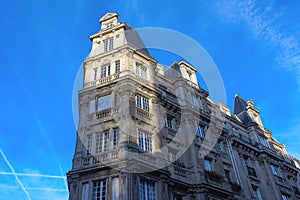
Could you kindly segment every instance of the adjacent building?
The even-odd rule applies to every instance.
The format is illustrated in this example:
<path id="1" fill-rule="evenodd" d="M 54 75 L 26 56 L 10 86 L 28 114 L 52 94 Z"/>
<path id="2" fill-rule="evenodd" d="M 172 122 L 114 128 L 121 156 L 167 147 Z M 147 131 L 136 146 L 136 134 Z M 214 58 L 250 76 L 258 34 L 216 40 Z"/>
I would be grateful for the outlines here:
<path id="1" fill-rule="evenodd" d="M 90 36 L 92 47 L 91 54 L 84 60 L 84 88 L 78 92 L 79 121 L 75 151 L 71 169 L 67 174 L 70 200 L 188 200 L 192 199 L 207 200 L 245 200 L 293 200 L 300 199 L 299 185 L 300 181 L 300 172 L 299 161 L 287 153 L 284 145 L 279 143 L 272 135 L 271 131 L 265 128 L 260 118 L 260 112 L 255 107 L 253 101 L 246 101 L 236 94 L 234 105 L 234 113 L 230 113 L 230 108 L 221 103 L 215 103 L 210 100 L 208 92 L 199 86 L 196 76 L 196 68 L 184 61 L 175 62 L 166 70 L 149 54 L 137 32 L 125 23 L 121 22 L 117 13 L 108 13 L 100 19 L 101 28 L 99 32 Z"/>

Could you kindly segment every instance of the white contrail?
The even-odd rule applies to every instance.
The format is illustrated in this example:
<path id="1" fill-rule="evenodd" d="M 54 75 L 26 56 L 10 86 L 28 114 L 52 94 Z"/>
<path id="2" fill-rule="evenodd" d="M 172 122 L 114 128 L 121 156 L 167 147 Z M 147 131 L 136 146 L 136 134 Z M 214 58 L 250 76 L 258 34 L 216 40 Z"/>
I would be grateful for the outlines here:
<path id="1" fill-rule="evenodd" d="M 68 190 L 64 189 L 48 188 L 32 188 L 28 187 L 30 188 L 25 187 L 26 190 L 38 190 L 47 191 L 62 192 L 68 192 Z M 20 187 L 16 186 L 0 185 L 0 188 L 15 189 L 20 189 Z"/>
<path id="2" fill-rule="evenodd" d="M 4 159 L 4 160 L 8 166 L 11 170 L 14 175 L 14 176 L 16 180 L 19 184 L 21 188 L 24 192 L 26 195 L 28 200 L 31 200 L 30 196 L 29 195 L 29 194 L 20 180 L 16 174 L 14 169 L 7 159 L 3 152 L 1 148 L 0 147 L 0 152 L 2 156 Z"/>
<path id="3" fill-rule="evenodd" d="M 68 190 L 64 189 L 49 188 L 25 188 L 28 190 L 40 190 L 47 191 L 62 192 L 68 192 Z"/>
<path id="4" fill-rule="evenodd" d="M 0 175 L 12 175 L 23 176 L 38 177 L 50 178 L 59 179 L 66 179 L 66 177 L 64 176 L 49 175 L 43 174 L 34 174 L 20 173 L 4 172 L 0 172 Z"/>

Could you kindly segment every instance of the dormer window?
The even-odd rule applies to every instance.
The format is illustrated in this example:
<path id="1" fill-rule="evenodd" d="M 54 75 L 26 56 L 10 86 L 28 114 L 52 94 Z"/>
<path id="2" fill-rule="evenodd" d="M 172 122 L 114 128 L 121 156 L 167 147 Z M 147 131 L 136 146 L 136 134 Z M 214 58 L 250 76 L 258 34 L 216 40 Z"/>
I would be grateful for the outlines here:
<path id="1" fill-rule="evenodd" d="M 107 24 L 105 29 L 108 29 L 113 27 L 113 25 L 114 24 L 110 23 L 108 24 Z"/>
<path id="2" fill-rule="evenodd" d="M 270 166 L 270 167 L 273 174 L 279 176 L 280 174 L 277 166 L 273 165 L 272 163 Z"/>
<path id="3" fill-rule="evenodd" d="M 111 38 L 108 38 L 103 41 L 104 45 L 104 52 L 106 52 L 113 49 L 113 37 L 109 37 Z"/>
<path id="4" fill-rule="evenodd" d="M 187 76 L 188 80 L 192 81 L 193 80 L 192 75 L 192 73 L 188 71 L 187 73 L 188 77 Z"/>
<path id="5" fill-rule="evenodd" d="M 136 62 L 136 74 L 145 79 L 147 79 L 147 68 L 145 67 L 140 63 Z"/>
<path id="6" fill-rule="evenodd" d="M 259 136 L 260 143 L 264 146 L 267 147 L 269 147 L 268 143 L 265 137 L 261 136 Z"/>

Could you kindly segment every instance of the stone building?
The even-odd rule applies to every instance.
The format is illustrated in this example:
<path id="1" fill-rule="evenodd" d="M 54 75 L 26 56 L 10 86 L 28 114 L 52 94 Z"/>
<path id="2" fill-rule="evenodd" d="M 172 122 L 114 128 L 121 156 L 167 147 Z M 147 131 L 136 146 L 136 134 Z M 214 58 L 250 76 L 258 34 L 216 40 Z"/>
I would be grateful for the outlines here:
<path id="1" fill-rule="evenodd" d="M 70 200 L 181 200 L 198 199 L 219 200 L 228 199 L 275 200 L 300 199 L 299 185 L 300 181 L 299 161 L 289 155 L 286 151 L 285 146 L 273 138 L 272 132 L 265 128 L 260 118 L 260 113 L 254 106 L 253 101 L 246 101 L 237 95 L 234 101 L 234 114 L 230 113 L 230 109 L 222 103 L 215 103 L 210 100 L 209 94 L 198 85 L 195 68 L 184 61 L 174 62 L 167 70 L 150 55 L 139 36 L 129 25 L 119 21 L 118 13 L 108 13 L 100 19 L 101 28 L 99 32 L 89 37 L 92 42 L 91 54 L 84 60 L 84 88 L 78 92 L 79 118 L 76 145 L 72 168 L 67 174 Z"/>

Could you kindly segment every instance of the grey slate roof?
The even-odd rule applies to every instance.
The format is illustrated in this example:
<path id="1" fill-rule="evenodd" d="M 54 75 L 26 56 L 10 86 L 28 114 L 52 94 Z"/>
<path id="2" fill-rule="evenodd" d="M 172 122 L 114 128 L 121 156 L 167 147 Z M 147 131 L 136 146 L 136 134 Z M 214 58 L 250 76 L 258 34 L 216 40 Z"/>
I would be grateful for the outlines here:
<path id="1" fill-rule="evenodd" d="M 247 125 L 253 122 L 255 121 L 249 116 L 249 115 L 246 109 L 247 105 L 246 101 L 241 97 L 238 95 L 235 96 L 234 105 L 234 113 L 243 124 Z"/>

